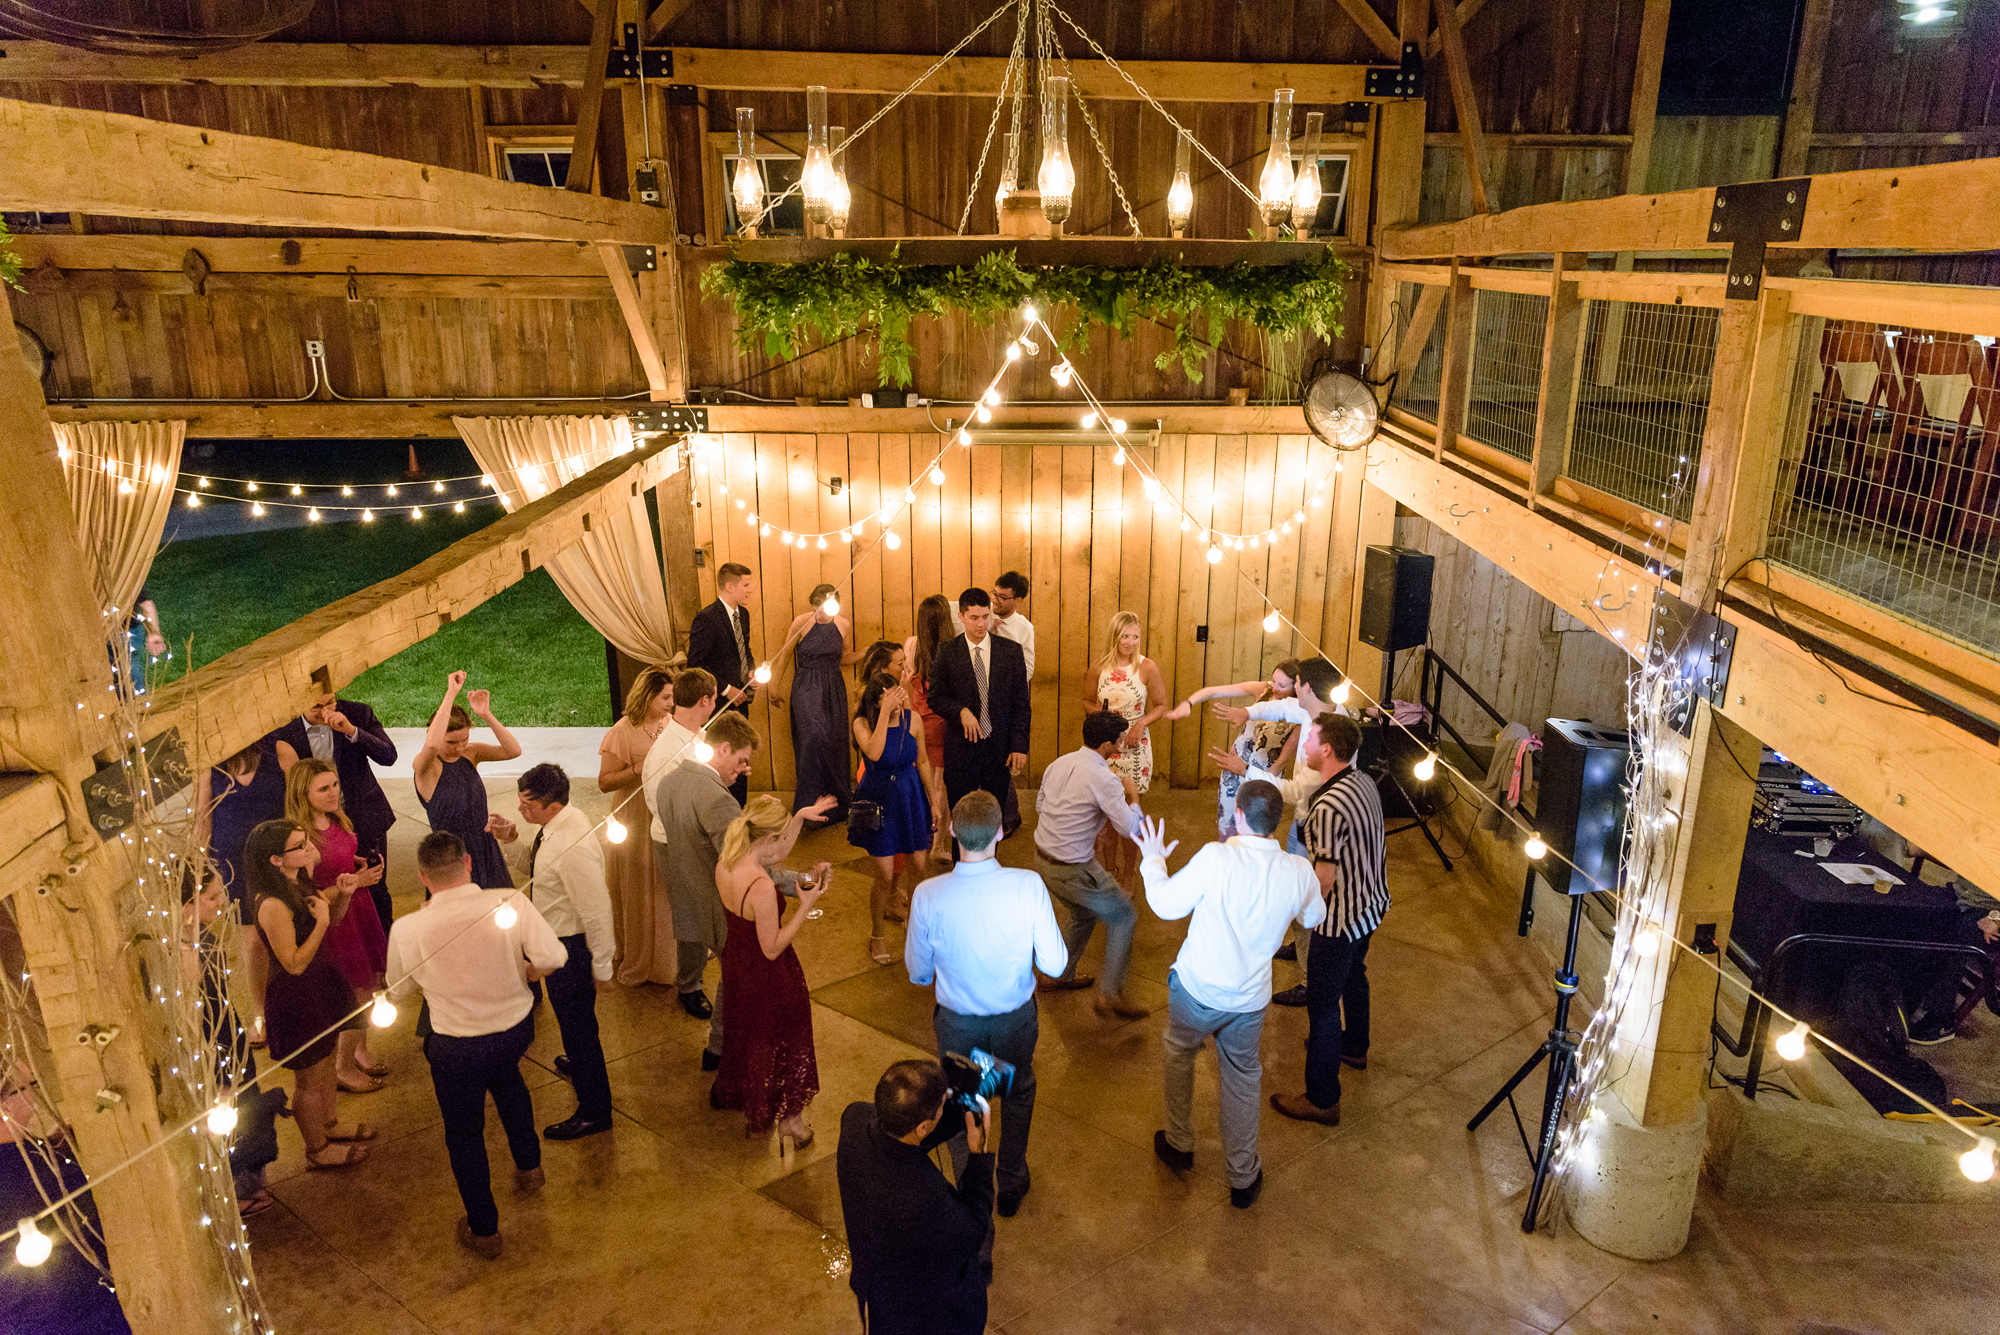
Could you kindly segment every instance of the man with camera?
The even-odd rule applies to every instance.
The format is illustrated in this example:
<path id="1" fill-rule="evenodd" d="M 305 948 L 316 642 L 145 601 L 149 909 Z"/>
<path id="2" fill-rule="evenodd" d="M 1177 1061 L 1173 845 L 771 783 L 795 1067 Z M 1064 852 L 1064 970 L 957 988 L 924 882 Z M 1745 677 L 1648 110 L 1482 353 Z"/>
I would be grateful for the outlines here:
<path id="1" fill-rule="evenodd" d="M 1309 931 L 1325 919 L 1318 879 L 1306 859 L 1286 852 L 1274 839 L 1285 805 L 1274 784 L 1253 779 L 1238 790 L 1234 838 L 1202 847 L 1180 871 L 1169 876 L 1165 860 L 1176 845 L 1165 842 L 1163 821 L 1147 822 L 1138 839 L 1148 903 L 1164 921 L 1190 917 L 1189 931 L 1169 976 L 1169 1023 L 1164 1037 L 1166 1128 L 1155 1133 L 1155 1155 L 1178 1172 L 1193 1168 L 1191 1109 L 1194 1056 L 1206 1038 L 1214 1037 L 1220 1077 L 1222 1137 L 1233 1206 L 1248 1209 L 1260 1193 L 1264 1174 L 1257 1150 L 1261 1076 L 1260 1046 L 1266 1009 L 1272 994 L 1271 954 L 1294 920 Z"/>
<path id="2" fill-rule="evenodd" d="M 872 1103 L 856 1102 L 844 1109 L 836 1159 L 838 1186 L 852 1262 L 850 1281 L 869 1335 L 980 1335 L 986 1327 L 988 1268 L 982 1257 L 994 1203 L 994 1157 L 988 1150 L 988 1112 L 982 1100 L 971 1105 L 956 1097 L 939 1063 L 906 1059 L 892 1064 L 878 1082 Z M 936 1145 L 961 1134 L 969 1152 L 953 1186 L 928 1156 Z"/>
<path id="3" fill-rule="evenodd" d="M 962 796 L 951 812 L 951 830 L 961 849 L 961 859 L 949 874 L 928 879 L 914 891 L 906 932 L 906 968 L 913 984 L 936 984 L 934 1027 L 940 1054 L 986 1052 L 1014 1069 L 1011 1087 L 1000 1091 L 1006 1102 L 998 1152 L 998 1213 L 1013 1217 L 1031 1185 L 1026 1155 L 1036 1091 L 1033 1057 L 1038 1035 L 1034 969 L 1058 976 L 1066 965 L 1067 953 L 1046 886 L 1035 872 L 1001 866 L 995 855 L 1003 817 L 998 799 L 981 789 Z"/>

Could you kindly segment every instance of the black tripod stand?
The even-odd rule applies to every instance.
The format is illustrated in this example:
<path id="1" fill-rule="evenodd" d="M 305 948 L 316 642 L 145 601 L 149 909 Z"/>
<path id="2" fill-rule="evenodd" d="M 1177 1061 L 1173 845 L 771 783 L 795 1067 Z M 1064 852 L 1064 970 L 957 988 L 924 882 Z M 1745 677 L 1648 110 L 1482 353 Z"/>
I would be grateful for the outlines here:
<path id="1" fill-rule="evenodd" d="M 1379 714 L 1373 762 L 1366 767 L 1376 780 L 1379 788 L 1385 782 L 1394 789 L 1411 818 L 1408 823 L 1385 830 L 1385 837 L 1414 828 L 1421 830 L 1446 870 L 1452 870 L 1453 862 L 1428 824 L 1431 813 L 1420 807 L 1405 786 L 1391 761 L 1390 740 L 1394 731 L 1391 715 L 1395 651 L 1384 651 L 1383 678 L 1379 698 Z"/>
<path id="2" fill-rule="evenodd" d="M 1504 1102 L 1508 1104 L 1535 1171 L 1522 1221 L 1522 1232 L 1533 1232 L 1553 1162 L 1561 1111 L 1576 1077 L 1576 1062 L 1580 1035 L 1568 1027 L 1570 1006 L 1578 985 L 1575 963 L 1582 915 L 1583 896 L 1571 895 L 1563 963 L 1553 978 L 1558 1000 L 1552 1029 L 1535 1052 L 1466 1125 L 1473 1132 Z M 1514 1092 L 1545 1058 L 1549 1061 L 1543 1110 L 1538 1143 L 1530 1144 L 1513 1098 Z M 1525 883 L 1519 933 L 1525 937 L 1532 923 L 1535 873 L 1531 866 Z"/>

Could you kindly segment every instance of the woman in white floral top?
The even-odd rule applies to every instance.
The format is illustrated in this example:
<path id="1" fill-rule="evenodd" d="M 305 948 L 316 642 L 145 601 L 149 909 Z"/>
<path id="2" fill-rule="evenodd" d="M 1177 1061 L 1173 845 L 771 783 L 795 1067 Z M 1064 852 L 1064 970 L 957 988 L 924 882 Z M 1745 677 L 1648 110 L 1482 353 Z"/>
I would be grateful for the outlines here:
<path id="1" fill-rule="evenodd" d="M 1128 720 L 1123 749 L 1111 762 L 1113 769 L 1131 780 L 1138 794 L 1147 792 L 1153 771 L 1153 754 L 1148 725 L 1167 711 L 1168 693 L 1157 665 L 1141 653 L 1141 621 L 1135 613 L 1121 610 L 1110 621 L 1105 650 L 1088 679 L 1095 689 L 1086 698 L 1086 708 L 1112 710 Z M 1139 860 L 1137 847 L 1129 840 L 1111 833 L 1109 827 L 1099 841 L 1098 860 L 1127 890 L 1133 889 Z"/>
<path id="2" fill-rule="evenodd" d="M 1250 721 L 1243 725 L 1232 743 L 1232 752 L 1249 764 L 1254 764 L 1274 775 L 1287 771 L 1298 742 L 1298 728 L 1286 721 Z M 1276 665 L 1268 682 L 1262 680 L 1200 688 L 1187 698 L 1190 706 L 1215 698 L 1254 696 L 1253 703 L 1294 697 L 1300 664 L 1298 659 L 1285 659 Z M 1235 834 L 1234 818 L 1237 794 L 1244 777 L 1225 769 L 1220 774 L 1218 797 L 1218 827 L 1224 840 Z M 1178 710 L 1167 711 L 1170 717 L 1180 717 Z"/>

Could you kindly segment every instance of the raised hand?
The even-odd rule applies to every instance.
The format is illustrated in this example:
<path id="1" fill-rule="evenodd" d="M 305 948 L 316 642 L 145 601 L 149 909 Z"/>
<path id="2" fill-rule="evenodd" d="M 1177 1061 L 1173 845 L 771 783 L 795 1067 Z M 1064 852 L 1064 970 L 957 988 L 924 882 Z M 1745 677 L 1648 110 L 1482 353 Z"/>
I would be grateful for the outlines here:
<path id="1" fill-rule="evenodd" d="M 337 731 L 352 739 L 358 730 L 356 726 L 342 713 L 337 710 L 328 710 L 324 717 L 325 725 Z"/>
<path id="2" fill-rule="evenodd" d="M 1249 768 L 1246 762 L 1232 751 L 1211 748 L 1207 753 L 1208 758 L 1224 769 L 1240 776 L 1247 774 Z"/>
<path id="3" fill-rule="evenodd" d="M 486 831 L 494 835 L 502 843 L 513 843 L 517 836 L 517 830 L 513 823 L 498 814 L 490 814 L 485 825 Z"/>
<path id="4" fill-rule="evenodd" d="M 1210 708 L 1214 716 L 1238 727 L 1243 725 L 1250 719 L 1247 708 L 1214 703 Z"/>
<path id="5" fill-rule="evenodd" d="M 336 896 L 351 896 L 359 886 L 360 882 L 357 872 L 341 873 L 336 879 L 333 889 Z"/>
<path id="6" fill-rule="evenodd" d="M 1163 717 L 1170 721 L 1177 721 L 1184 720 L 1189 717 L 1192 711 L 1192 704 L 1188 701 L 1184 701 L 1167 711 Z"/>
<path id="7" fill-rule="evenodd" d="M 490 716 L 490 691 L 486 689 L 476 689 L 466 693 L 467 703 L 474 713 L 484 718 Z"/>
<path id="8" fill-rule="evenodd" d="M 823 821 L 826 815 L 838 805 L 838 799 L 832 794 L 825 794 L 802 811 L 806 818 L 815 821 Z"/>
<path id="9" fill-rule="evenodd" d="M 1164 838 L 1165 824 L 1163 819 L 1149 818 L 1142 821 L 1135 841 L 1143 857 L 1158 857 L 1164 861 L 1178 846 L 1178 841 L 1168 842 Z"/>
<path id="10" fill-rule="evenodd" d="M 454 695 L 463 689 L 468 675 L 463 669 L 449 673 L 448 684 Z"/>

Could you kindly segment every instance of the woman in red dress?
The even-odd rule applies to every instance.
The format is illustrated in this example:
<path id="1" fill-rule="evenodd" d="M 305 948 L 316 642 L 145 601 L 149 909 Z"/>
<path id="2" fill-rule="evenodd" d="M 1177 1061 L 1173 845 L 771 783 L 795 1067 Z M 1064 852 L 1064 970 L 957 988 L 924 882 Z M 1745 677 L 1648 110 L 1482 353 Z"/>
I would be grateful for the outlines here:
<path id="1" fill-rule="evenodd" d="M 812 1032 L 811 999 L 792 941 L 827 886 L 831 864 L 822 861 L 798 888 L 798 906 L 787 920 L 769 867 L 783 859 L 793 841 L 785 836 L 790 821 L 783 803 L 770 794 L 758 795 L 726 830 L 715 877 L 728 928 L 721 959 L 722 991 L 730 999 L 719 1070 L 711 1095 L 712 1107 L 744 1111 L 747 1135 L 767 1134 L 775 1122 L 799 1149 L 812 1143 L 814 1132 L 803 1113 L 819 1088 Z"/>
<path id="2" fill-rule="evenodd" d="M 904 656 L 911 678 L 908 684 L 911 704 L 921 722 L 932 783 L 929 795 L 933 811 L 948 812 L 943 785 L 943 753 L 945 721 L 930 708 L 927 701 L 928 681 L 932 666 L 945 643 L 953 638 L 950 601 L 943 594 L 933 594 L 922 600 L 917 608 L 916 633 L 905 641 Z M 949 837 L 940 821 L 940 834 L 932 849 L 933 856 L 950 857 Z"/>
<path id="3" fill-rule="evenodd" d="M 351 876 L 356 889 L 371 886 L 382 880 L 385 864 L 357 865 L 357 837 L 343 808 L 339 780 L 333 763 L 309 757 L 296 761 L 286 778 L 286 817 L 308 833 L 319 854 L 311 875 L 315 885 L 325 891 L 335 886 L 343 876 Z M 386 936 L 370 896 L 360 895 L 328 932 L 321 948 L 357 994 L 365 996 L 382 987 L 386 965 Z M 336 1077 L 340 1089 L 351 1094 L 378 1091 L 388 1071 L 366 1047 L 367 1029 L 342 1030 L 337 1048 Z"/>

